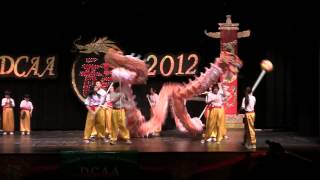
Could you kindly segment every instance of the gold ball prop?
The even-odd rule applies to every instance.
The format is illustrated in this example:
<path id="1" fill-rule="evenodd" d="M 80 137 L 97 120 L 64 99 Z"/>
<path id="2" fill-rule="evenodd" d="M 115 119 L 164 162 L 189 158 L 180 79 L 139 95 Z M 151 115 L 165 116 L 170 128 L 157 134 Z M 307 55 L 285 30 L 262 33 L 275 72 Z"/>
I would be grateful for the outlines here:
<path id="1" fill-rule="evenodd" d="M 260 64 L 261 68 L 267 72 L 269 72 L 273 70 L 273 65 L 271 61 L 266 59 L 264 60 L 262 60 Z"/>

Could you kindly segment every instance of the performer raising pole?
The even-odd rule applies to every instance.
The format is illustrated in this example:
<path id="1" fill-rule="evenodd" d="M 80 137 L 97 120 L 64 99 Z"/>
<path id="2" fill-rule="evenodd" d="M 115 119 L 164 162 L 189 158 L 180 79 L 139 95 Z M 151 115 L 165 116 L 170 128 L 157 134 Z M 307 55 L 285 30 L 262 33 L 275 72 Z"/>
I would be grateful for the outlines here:
<path id="1" fill-rule="evenodd" d="M 267 72 L 269 72 L 273 70 L 273 64 L 268 60 L 262 60 L 261 64 L 260 64 L 262 71 L 253 86 L 252 89 L 250 87 L 246 87 L 245 92 L 245 96 L 242 100 L 241 109 L 245 113 L 243 123 L 244 121 L 244 132 L 243 145 L 248 149 L 255 149 L 256 147 L 256 138 L 254 125 L 255 119 L 255 113 L 254 108 L 256 103 L 256 99 L 253 95 L 254 90 L 256 89 L 259 84 L 266 73 Z"/>
<path id="2" fill-rule="evenodd" d="M 211 140 L 209 139 L 216 135 L 216 140 L 219 145 L 221 141 L 222 140 L 226 133 L 225 124 L 225 114 L 223 106 L 223 99 L 225 96 L 224 90 L 223 93 L 219 92 L 219 85 L 217 84 L 212 87 L 213 93 L 208 94 L 207 104 L 209 105 L 209 113 L 208 118 L 206 124 L 206 129 L 204 139 L 201 140 L 201 143 L 204 143 Z"/>

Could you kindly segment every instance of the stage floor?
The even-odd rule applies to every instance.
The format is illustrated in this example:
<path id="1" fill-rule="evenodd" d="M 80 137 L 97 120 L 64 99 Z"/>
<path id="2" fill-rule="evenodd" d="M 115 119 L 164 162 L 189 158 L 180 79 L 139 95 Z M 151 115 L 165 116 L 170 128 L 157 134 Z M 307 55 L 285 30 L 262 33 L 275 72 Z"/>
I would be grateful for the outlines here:
<path id="1" fill-rule="evenodd" d="M 18 132 L 14 135 L 0 136 L 0 153 L 49 153 L 69 151 L 88 152 L 121 152 L 125 151 L 142 152 L 240 152 L 267 151 L 268 145 L 264 142 L 268 140 L 280 143 L 285 148 L 295 150 L 303 149 L 304 150 L 308 149 L 313 150 L 320 149 L 319 139 L 302 137 L 298 136 L 291 132 L 275 131 L 257 131 L 257 150 L 249 150 L 241 145 L 243 134 L 243 129 L 229 129 L 228 132 L 229 139 L 223 140 L 221 144 L 212 143 L 200 144 L 201 137 L 197 136 L 195 137 L 187 134 L 183 134 L 175 130 L 163 131 L 160 137 L 138 138 L 132 138 L 132 145 L 127 145 L 120 141 L 116 145 L 112 145 L 98 141 L 90 144 L 84 144 L 82 141 L 83 131 L 35 131 L 29 136 L 21 136 Z"/>
<path id="2" fill-rule="evenodd" d="M 109 179 L 126 179 L 134 177 L 142 179 L 215 179 L 261 179 L 272 179 L 275 174 L 284 178 L 288 178 L 288 174 L 293 177 L 300 175 L 316 175 L 319 162 L 320 147 L 318 139 L 312 138 L 300 137 L 291 132 L 257 131 L 257 150 L 248 150 L 241 145 L 243 134 L 243 129 L 229 129 L 228 133 L 229 139 L 224 141 L 219 145 L 214 143 L 200 144 L 200 135 L 195 137 L 172 130 L 162 132 L 161 137 L 139 138 L 132 138 L 133 144 L 129 145 L 119 142 L 116 146 L 99 142 L 88 144 L 82 143 L 83 131 L 35 131 L 29 136 L 14 135 L 0 136 L 0 176 L 4 179 L 57 179 L 61 178 L 76 179 Z M 270 148 L 265 142 L 267 140 L 279 142 L 287 151 L 283 152 L 277 147 Z M 265 174 L 267 170 L 274 173 Z"/>

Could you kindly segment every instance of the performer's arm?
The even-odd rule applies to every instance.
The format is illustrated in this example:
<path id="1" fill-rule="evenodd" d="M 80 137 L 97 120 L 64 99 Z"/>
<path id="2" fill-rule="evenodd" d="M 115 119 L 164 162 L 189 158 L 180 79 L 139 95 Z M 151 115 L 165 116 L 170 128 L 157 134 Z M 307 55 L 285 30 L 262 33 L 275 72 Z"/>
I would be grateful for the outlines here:
<path id="1" fill-rule="evenodd" d="M 241 109 L 244 110 L 245 108 L 245 98 L 242 99 Z"/>
<path id="2" fill-rule="evenodd" d="M 100 106 L 104 106 L 104 105 L 106 101 L 106 96 L 101 96 L 100 99 Z"/>
<path id="3" fill-rule="evenodd" d="M 5 106 L 6 102 L 6 98 L 3 98 L 2 101 L 1 105 L 2 107 Z"/>
<path id="4" fill-rule="evenodd" d="M 10 99 L 11 107 L 15 107 L 15 103 L 13 99 L 12 98 Z"/>
<path id="5" fill-rule="evenodd" d="M 29 101 L 30 105 L 30 116 L 32 116 L 33 109 L 33 105 L 31 101 Z"/>
<path id="6" fill-rule="evenodd" d="M 213 101 L 214 103 L 214 98 L 208 96 L 210 95 L 208 94 L 206 102 L 208 105 L 212 103 Z"/>
<path id="7" fill-rule="evenodd" d="M 20 105 L 20 109 L 23 108 L 24 101 L 25 100 L 21 101 Z"/>
<path id="8" fill-rule="evenodd" d="M 91 112 L 91 113 L 95 113 L 95 111 L 93 111 L 90 107 L 90 101 L 89 97 L 87 97 L 84 103 L 85 103 L 87 110 Z"/>

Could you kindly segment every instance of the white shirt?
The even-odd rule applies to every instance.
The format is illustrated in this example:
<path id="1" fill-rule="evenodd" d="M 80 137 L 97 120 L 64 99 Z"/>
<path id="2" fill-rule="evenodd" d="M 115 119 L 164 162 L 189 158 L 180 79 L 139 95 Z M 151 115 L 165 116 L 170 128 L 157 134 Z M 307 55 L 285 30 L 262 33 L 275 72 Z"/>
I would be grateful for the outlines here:
<path id="1" fill-rule="evenodd" d="M 109 92 L 106 96 L 104 104 L 104 106 L 108 107 L 112 107 L 112 103 L 110 94 Z"/>
<path id="2" fill-rule="evenodd" d="M 90 97 L 88 96 L 85 101 L 85 105 L 90 106 L 97 106 L 101 105 L 101 98 L 97 95 L 92 95 L 92 97 Z"/>
<path id="3" fill-rule="evenodd" d="M 224 99 L 222 95 L 222 93 L 219 93 L 215 94 L 211 92 L 209 92 L 207 96 L 207 103 L 211 101 L 212 101 L 211 104 L 211 105 L 215 107 L 219 106 L 217 107 L 222 107 L 223 105 L 223 99 Z"/>
<path id="4" fill-rule="evenodd" d="M 33 105 L 31 101 L 22 100 L 20 104 L 20 108 L 23 109 L 27 109 L 31 111 L 33 110 Z"/>
<path id="5" fill-rule="evenodd" d="M 97 92 L 98 95 L 99 93 L 102 103 L 101 101 L 102 105 L 106 99 L 107 93 L 103 88 L 100 88 Z"/>
<path id="6" fill-rule="evenodd" d="M 250 112 L 254 111 L 255 104 L 256 102 L 256 98 L 252 95 L 250 93 L 249 98 L 249 102 L 247 108 L 245 105 L 245 97 L 243 98 L 241 108 L 242 108 L 246 111 Z"/>
<path id="7" fill-rule="evenodd" d="M 14 107 L 15 105 L 14 100 L 11 98 L 2 98 L 2 101 L 1 106 L 4 107 L 4 106 L 8 107 L 10 103 L 11 100 L 11 107 Z"/>

